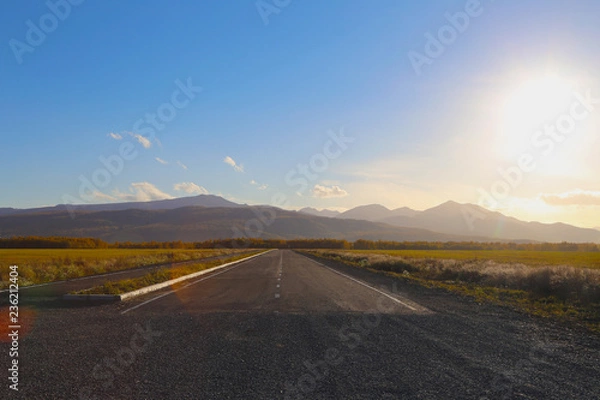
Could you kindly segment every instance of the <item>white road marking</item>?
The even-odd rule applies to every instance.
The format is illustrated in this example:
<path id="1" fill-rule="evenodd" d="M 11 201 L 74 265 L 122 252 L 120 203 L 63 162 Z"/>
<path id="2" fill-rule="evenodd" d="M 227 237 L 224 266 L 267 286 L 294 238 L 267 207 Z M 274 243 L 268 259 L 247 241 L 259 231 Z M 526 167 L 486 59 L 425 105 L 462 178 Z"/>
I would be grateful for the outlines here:
<path id="1" fill-rule="evenodd" d="M 278 282 L 276 286 L 277 290 L 275 294 L 275 298 L 278 299 L 280 298 L 280 291 L 281 285 L 280 285 L 283 268 L 283 253 L 280 249 L 280 258 L 278 274 L 277 281 Z"/>
<path id="2" fill-rule="evenodd" d="M 32 285 L 25 286 L 21 286 L 19 289 L 20 291 L 30 289 L 61 284 L 86 280 L 97 278 L 101 278 L 106 277 L 117 275 L 145 269 L 149 270 L 154 268 L 159 269 L 167 267 L 170 268 L 179 264 L 192 263 L 196 261 L 202 261 L 203 257 L 199 259 L 180 261 L 169 263 L 169 262 L 161 264 L 136 267 L 119 271 L 105 273 L 93 275 L 86 276 L 70 279 L 50 282 Z M 0 293 L 7 292 L 10 290 L 8 289 L 2 289 Z M 221 256 L 212 256 L 206 258 L 215 258 Z"/>
<path id="3" fill-rule="evenodd" d="M 222 274 L 223 274 L 239 267 L 252 260 L 247 260 L 249 261 L 242 262 L 230 268 L 225 269 L 225 270 L 208 276 L 193 282 L 187 284 L 177 289 L 174 289 L 169 292 L 162 294 L 150 299 L 135 306 L 125 310 L 121 312 L 121 315 L 145 305 L 166 296 L 177 292 L 188 287 Z"/>
<path id="4" fill-rule="evenodd" d="M 91 279 L 107 277 L 126 273 L 143 269 L 160 268 L 160 266 L 145 266 L 141 267 L 137 267 L 130 269 L 114 272 L 100 274 L 81 277 L 65 280 L 50 282 L 39 284 L 25 286 L 21 286 L 19 289 L 20 291 L 29 289 L 42 287 L 55 285 Z M 10 289 L 4 289 L 0 291 L 0 293 L 6 292 Z M 187 260 L 183 262 L 188 262 Z"/>
<path id="5" fill-rule="evenodd" d="M 331 271 L 352 281 L 360 285 L 370 289 L 388 298 L 393 301 L 406 307 L 413 311 L 417 311 L 416 308 L 398 299 L 380 290 L 365 283 L 347 275 L 340 272 L 321 263 L 311 259 L 310 257 L 302 256 L 313 262 Z"/>

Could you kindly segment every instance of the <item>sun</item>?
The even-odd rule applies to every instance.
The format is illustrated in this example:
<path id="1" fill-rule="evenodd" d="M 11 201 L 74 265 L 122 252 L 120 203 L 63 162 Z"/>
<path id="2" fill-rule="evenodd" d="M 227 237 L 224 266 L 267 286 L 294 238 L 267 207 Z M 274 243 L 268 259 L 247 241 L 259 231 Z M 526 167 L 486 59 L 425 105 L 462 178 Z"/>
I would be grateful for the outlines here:
<path id="1" fill-rule="evenodd" d="M 525 80 L 519 83 L 514 87 L 509 89 L 500 104 L 500 118 L 495 146 L 496 150 L 501 154 L 507 156 L 517 155 L 527 149 L 530 144 L 535 131 L 541 128 L 547 123 L 554 121 L 563 113 L 567 111 L 572 98 L 573 86 L 568 81 L 553 74 L 547 74 Z"/>

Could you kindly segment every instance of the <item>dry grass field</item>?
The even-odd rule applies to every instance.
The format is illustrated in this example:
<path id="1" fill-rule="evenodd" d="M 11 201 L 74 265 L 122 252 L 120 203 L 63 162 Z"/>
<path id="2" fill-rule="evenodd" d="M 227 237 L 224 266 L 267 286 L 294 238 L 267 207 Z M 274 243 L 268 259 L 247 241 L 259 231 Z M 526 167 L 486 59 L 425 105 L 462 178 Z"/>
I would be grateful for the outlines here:
<path id="1" fill-rule="evenodd" d="M 517 250 L 349 250 L 349 252 L 360 254 L 374 254 L 385 255 L 415 259 L 440 259 L 469 260 L 473 261 L 478 260 L 488 261 L 489 260 L 500 263 L 520 263 L 533 266 L 567 265 L 575 267 L 595 268 L 600 269 L 600 252 L 570 251 L 539 251 Z"/>
<path id="2" fill-rule="evenodd" d="M 161 269 L 138 278 L 132 279 L 127 279 L 115 282 L 108 282 L 103 285 L 79 292 L 81 294 L 122 294 L 155 284 L 164 282 L 207 269 L 226 263 L 232 262 L 262 252 L 260 251 L 254 251 L 240 255 L 232 255 L 224 257 L 221 259 L 195 263 L 166 269 Z"/>
<path id="3" fill-rule="evenodd" d="M 1 281 L 0 288 L 7 287 L 9 266 L 18 264 L 19 278 L 19 285 L 23 286 L 98 274 L 163 263 L 185 261 L 220 256 L 232 255 L 246 250 L 218 249 L 204 249 L 196 250 L 174 249 L 0 249 L 0 275 Z"/>
<path id="4" fill-rule="evenodd" d="M 537 252 L 485 251 L 345 251 L 320 250 L 309 253 L 322 257 L 388 274 L 427 286 L 438 287 L 474 297 L 479 301 L 489 301 L 512 305 L 537 315 L 581 322 L 593 329 L 600 331 L 600 269 L 598 265 L 599 253 L 555 252 Z M 573 256 L 570 263 L 567 255 Z"/>

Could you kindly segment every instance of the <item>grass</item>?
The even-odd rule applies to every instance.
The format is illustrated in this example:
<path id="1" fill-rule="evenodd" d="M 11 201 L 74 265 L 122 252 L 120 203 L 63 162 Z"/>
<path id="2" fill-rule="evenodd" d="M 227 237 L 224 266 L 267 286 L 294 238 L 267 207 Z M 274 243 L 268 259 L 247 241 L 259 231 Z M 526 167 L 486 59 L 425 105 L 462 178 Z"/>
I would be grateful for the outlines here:
<path id="1" fill-rule="evenodd" d="M 8 287 L 9 271 L 9 265 L 18 265 L 19 279 L 19 285 L 24 286 L 92 275 L 163 263 L 184 261 L 235 254 L 246 250 L 218 249 L 204 249 L 194 250 L 172 249 L 0 249 L 0 288 Z"/>
<path id="2" fill-rule="evenodd" d="M 255 251 L 241 255 L 236 255 L 219 260 L 214 260 L 190 264 L 172 268 L 162 268 L 158 270 L 141 277 L 132 279 L 127 279 L 115 282 L 108 282 L 102 285 L 93 288 L 78 292 L 76 294 L 114 294 L 112 295 L 122 294 L 155 284 L 160 283 L 214 267 L 228 262 L 232 262 L 262 252 L 262 251 Z"/>
<path id="3" fill-rule="evenodd" d="M 515 250 L 348 250 L 348 252 L 359 254 L 380 254 L 407 258 L 420 259 L 424 258 L 437 259 L 472 260 L 489 260 L 501 263 L 520 263 L 532 266 L 567 265 L 577 267 L 591 268 L 600 269 L 600 252 L 558 251 L 537 251 Z"/>
<path id="4" fill-rule="evenodd" d="M 474 298 L 480 302 L 489 302 L 511 306 L 535 315 L 583 324 L 593 331 L 600 332 L 600 270 L 596 268 L 587 268 L 580 266 L 545 264 L 541 261 L 549 255 L 543 254 L 527 254 L 536 262 L 530 265 L 518 262 L 500 262 L 483 256 L 487 251 L 460 252 L 463 258 L 442 258 L 441 253 L 455 253 L 451 251 L 432 251 L 438 256 L 426 257 L 422 254 L 430 251 L 419 252 L 422 257 L 411 258 L 399 256 L 399 253 L 409 254 L 413 251 L 339 251 L 321 250 L 309 252 L 317 256 L 342 262 L 352 266 L 365 268 L 401 279 L 411 281 L 427 287 L 437 287 Z M 505 255 L 503 259 L 514 260 Z M 471 253 L 471 258 L 464 254 Z"/>

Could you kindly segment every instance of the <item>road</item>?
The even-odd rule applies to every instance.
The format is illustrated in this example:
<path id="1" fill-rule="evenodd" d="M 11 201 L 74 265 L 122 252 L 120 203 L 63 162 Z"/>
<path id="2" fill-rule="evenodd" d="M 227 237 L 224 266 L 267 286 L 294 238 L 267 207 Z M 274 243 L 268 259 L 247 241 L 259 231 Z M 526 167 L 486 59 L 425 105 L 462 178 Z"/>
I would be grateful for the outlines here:
<path id="1" fill-rule="evenodd" d="M 131 301 L 92 307 L 69 307 L 55 303 L 29 311 L 30 329 L 20 340 L 20 393 L 9 393 L 10 398 L 37 399 L 482 399 L 600 399 L 600 338 L 587 333 L 570 329 L 493 305 L 482 305 L 449 293 L 396 281 L 389 277 L 331 262 L 317 261 L 291 251 L 274 251 L 193 281 L 181 288 L 146 295 Z M 3 342 L 1 365 L 10 365 Z"/>
<path id="2" fill-rule="evenodd" d="M 131 279 L 138 278 L 159 270 L 175 268 L 186 265 L 217 260 L 222 260 L 224 262 L 233 255 L 221 255 L 171 263 L 164 263 L 145 266 L 101 274 L 81 277 L 62 281 L 58 281 L 30 286 L 20 287 L 20 291 L 27 294 L 22 297 L 24 301 L 30 304 L 35 304 L 43 302 L 55 301 L 59 299 L 65 294 L 86 289 L 93 287 L 102 285 L 108 282 L 114 282 L 126 279 Z M 4 289 L 0 291 L 0 306 L 8 304 L 6 293 L 9 289 Z M 253 252 L 242 252 L 236 255 L 250 254 Z"/>

